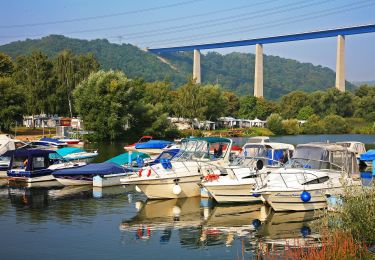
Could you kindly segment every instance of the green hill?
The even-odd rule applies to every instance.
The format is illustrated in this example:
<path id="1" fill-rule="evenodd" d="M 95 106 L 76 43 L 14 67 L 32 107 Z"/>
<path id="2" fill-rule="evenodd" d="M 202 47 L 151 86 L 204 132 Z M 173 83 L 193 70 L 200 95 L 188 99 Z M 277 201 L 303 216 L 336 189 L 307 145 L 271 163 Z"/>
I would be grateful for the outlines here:
<path id="1" fill-rule="evenodd" d="M 0 52 L 4 52 L 14 58 L 21 55 L 30 53 L 34 50 L 40 50 L 52 57 L 64 49 L 69 49 L 78 54 L 92 52 L 98 60 L 103 69 L 123 70 L 130 77 L 143 77 L 146 81 L 169 80 L 176 87 L 184 83 L 192 72 L 192 53 L 176 53 L 166 54 L 160 57 L 142 50 L 130 44 L 114 44 L 106 40 L 86 40 L 74 39 L 59 35 L 52 35 L 41 39 L 20 41 L 0 46 Z M 276 99 L 285 94 L 295 90 L 302 90 L 308 92 L 325 89 L 334 86 L 335 72 L 327 67 L 315 66 L 310 63 L 301 63 L 295 60 L 280 58 L 282 57 L 264 55 L 264 91 L 266 98 Z M 253 93 L 254 67 L 255 56 L 251 54 L 240 53 L 236 52 L 224 55 L 214 52 L 210 52 L 201 57 L 203 83 L 219 83 L 223 88 L 241 95 Z M 347 89 L 351 90 L 356 87 L 347 81 Z"/>

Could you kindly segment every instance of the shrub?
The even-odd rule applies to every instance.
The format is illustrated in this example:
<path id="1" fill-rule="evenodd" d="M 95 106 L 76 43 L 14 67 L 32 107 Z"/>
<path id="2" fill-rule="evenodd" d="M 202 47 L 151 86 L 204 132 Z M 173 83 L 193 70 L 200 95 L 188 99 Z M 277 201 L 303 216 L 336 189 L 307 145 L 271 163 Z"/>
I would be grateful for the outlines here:
<path id="1" fill-rule="evenodd" d="M 311 115 L 308 119 L 302 126 L 302 132 L 305 134 L 320 134 L 324 132 L 324 128 L 323 123 L 320 119 L 320 117 L 314 114 L 315 115 Z"/>
<path id="2" fill-rule="evenodd" d="M 282 121 L 282 123 L 285 133 L 289 135 L 295 135 L 300 133 L 301 131 L 298 121 L 299 120 L 293 119 L 288 119 L 290 120 L 286 120 Z"/>
<path id="3" fill-rule="evenodd" d="M 267 125 L 270 130 L 274 133 L 278 135 L 280 135 L 284 133 L 285 132 L 283 126 L 282 122 L 282 118 L 279 114 L 273 113 L 267 119 Z"/>
<path id="4" fill-rule="evenodd" d="M 348 130 L 348 126 L 345 121 L 344 118 L 341 117 L 336 115 L 327 115 L 323 120 L 323 125 L 326 133 L 332 134 L 347 133 L 349 129 Z"/>

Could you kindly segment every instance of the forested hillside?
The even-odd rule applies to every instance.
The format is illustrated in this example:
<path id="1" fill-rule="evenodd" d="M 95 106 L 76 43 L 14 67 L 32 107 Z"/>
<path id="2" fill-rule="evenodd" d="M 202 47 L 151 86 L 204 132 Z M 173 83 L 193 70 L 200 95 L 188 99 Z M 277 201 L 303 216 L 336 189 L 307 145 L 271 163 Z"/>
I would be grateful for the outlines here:
<path id="1" fill-rule="evenodd" d="M 186 82 L 192 71 L 192 53 L 167 54 L 162 56 L 172 65 L 164 63 L 155 55 L 144 51 L 130 44 L 113 44 L 106 40 L 94 40 L 90 41 L 77 39 L 73 39 L 58 35 L 52 35 L 38 40 L 17 41 L 0 47 L 0 52 L 4 52 L 15 59 L 18 55 L 28 54 L 35 50 L 40 50 L 51 58 L 64 49 L 70 49 L 76 54 L 93 53 L 100 64 L 102 69 L 106 70 L 110 69 L 121 70 L 130 78 L 141 77 L 147 81 L 166 80 L 172 82 L 175 88 Z M 264 55 L 264 81 L 265 87 L 264 91 L 266 98 L 276 99 L 294 90 L 302 90 L 308 92 L 325 89 L 334 86 L 335 74 L 331 69 L 280 57 Z M 253 93 L 254 67 L 254 54 L 232 53 L 224 55 L 214 52 L 210 52 L 201 58 L 202 66 L 202 83 L 219 83 L 224 89 L 229 90 L 241 95 Z M 354 85 L 347 81 L 347 89 L 355 89 Z"/>

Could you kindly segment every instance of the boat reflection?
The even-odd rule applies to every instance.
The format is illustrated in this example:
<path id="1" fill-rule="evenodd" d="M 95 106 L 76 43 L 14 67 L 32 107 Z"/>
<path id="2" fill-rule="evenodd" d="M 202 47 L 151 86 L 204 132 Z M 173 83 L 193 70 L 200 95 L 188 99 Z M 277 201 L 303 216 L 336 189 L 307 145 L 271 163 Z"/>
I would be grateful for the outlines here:
<path id="1" fill-rule="evenodd" d="M 216 205 L 209 200 L 196 197 L 196 198 L 138 201 L 134 204 L 138 211 L 135 216 L 122 222 L 119 227 L 123 234 L 127 234 L 127 240 L 153 240 L 160 243 L 168 243 L 173 236 L 180 241 L 181 246 L 194 249 L 210 246 L 231 246 L 237 241 L 246 241 L 247 246 L 246 250 L 253 251 L 258 251 L 269 244 L 279 246 L 292 245 L 296 243 L 304 244 L 308 242 L 315 241 L 318 236 L 312 228 L 312 221 L 320 217 L 319 212 L 294 212 L 276 213 L 269 208 L 262 204 L 238 205 Z"/>

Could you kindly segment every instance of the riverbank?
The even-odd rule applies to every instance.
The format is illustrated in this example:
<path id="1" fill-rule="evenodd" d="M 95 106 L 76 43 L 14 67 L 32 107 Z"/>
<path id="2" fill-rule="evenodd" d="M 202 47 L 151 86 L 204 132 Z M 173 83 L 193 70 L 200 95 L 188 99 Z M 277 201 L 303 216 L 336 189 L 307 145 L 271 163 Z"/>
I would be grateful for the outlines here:
<path id="1" fill-rule="evenodd" d="M 14 136 L 17 139 L 22 141 L 26 141 L 37 140 L 45 136 L 46 137 L 52 137 L 56 135 L 56 129 L 54 128 L 36 128 L 22 127 L 12 128 L 10 134 Z"/>

